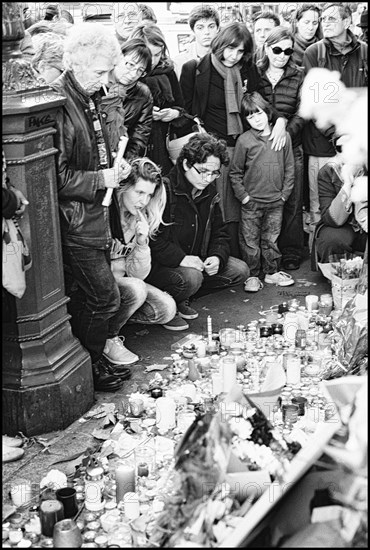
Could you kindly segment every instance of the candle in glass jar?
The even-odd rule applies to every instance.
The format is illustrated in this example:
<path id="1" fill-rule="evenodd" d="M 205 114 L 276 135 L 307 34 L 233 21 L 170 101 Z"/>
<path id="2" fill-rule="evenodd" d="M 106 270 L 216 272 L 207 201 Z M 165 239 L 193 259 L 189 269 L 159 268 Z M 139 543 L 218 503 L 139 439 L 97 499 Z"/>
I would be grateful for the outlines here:
<path id="1" fill-rule="evenodd" d="M 176 404 L 174 399 L 169 398 L 165 397 L 161 397 L 156 400 L 156 424 L 159 430 L 165 432 L 175 427 L 176 425 Z"/>
<path id="2" fill-rule="evenodd" d="M 126 463 L 122 463 L 117 466 L 115 471 L 116 485 L 116 498 L 118 504 L 127 492 L 133 492 L 135 489 L 135 469 L 133 465 Z"/>
<path id="3" fill-rule="evenodd" d="M 124 495 L 123 499 L 124 507 L 124 514 L 129 520 L 133 520 L 139 517 L 140 513 L 140 509 L 139 500 L 137 493 L 133 492 L 129 492 Z"/>
<path id="4" fill-rule="evenodd" d="M 319 298 L 317 295 L 307 295 L 305 298 L 306 307 L 309 312 L 311 312 L 317 310 L 318 310 L 319 304 L 318 306 Z"/>
<path id="5" fill-rule="evenodd" d="M 287 384 L 295 385 L 300 384 L 301 378 L 301 361 L 300 357 L 294 354 L 291 354 L 287 361 L 286 368 L 286 380 Z"/>
<path id="6" fill-rule="evenodd" d="M 64 519 L 64 512 L 63 505 L 60 501 L 56 500 L 43 500 L 40 505 L 40 514 L 42 534 L 47 537 L 52 537 L 55 523 Z"/>

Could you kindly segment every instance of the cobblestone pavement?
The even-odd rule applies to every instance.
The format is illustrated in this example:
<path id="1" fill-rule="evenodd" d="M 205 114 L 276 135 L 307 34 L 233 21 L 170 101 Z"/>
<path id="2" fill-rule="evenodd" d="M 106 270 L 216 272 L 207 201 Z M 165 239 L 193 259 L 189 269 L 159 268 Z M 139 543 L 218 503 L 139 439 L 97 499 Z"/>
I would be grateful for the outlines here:
<path id="1" fill-rule="evenodd" d="M 296 281 L 294 285 L 285 288 L 267 285 L 257 293 L 246 293 L 243 288 L 229 289 L 202 297 L 191 304 L 199 313 L 199 318 L 189 322 L 190 327 L 187 331 L 177 332 L 169 331 L 160 326 L 138 325 L 128 325 L 122 333 L 126 338 L 125 342 L 128 348 L 140 356 L 140 361 L 132 366 L 132 376 L 117 393 L 95 393 L 96 401 L 93 408 L 104 403 L 114 403 L 122 413 L 122 403 L 132 391 L 133 384 L 140 384 L 152 378 L 154 373 L 146 374 L 144 368 L 155 363 L 164 363 L 163 358 L 171 354 L 171 345 L 190 333 L 206 333 L 208 314 L 212 317 L 213 331 L 215 332 L 224 327 L 234 327 L 260 318 L 259 312 L 277 304 L 296 298 L 304 305 L 305 296 L 309 294 L 321 295 L 330 291 L 329 283 L 320 273 L 310 271 L 310 260 L 306 259 L 298 270 L 290 272 Z M 3 464 L 3 503 L 10 503 L 8 494 L 11 485 L 22 480 L 30 480 L 37 491 L 41 480 L 51 468 L 56 468 L 64 472 L 68 463 L 59 462 L 75 454 L 81 453 L 89 447 L 93 447 L 98 442 L 91 434 L 102 420 L 91 419 L 82 423 L 78 419 L 64 430 L 38 436 L 27 444 L 23 458 L 15 462 Z"/>

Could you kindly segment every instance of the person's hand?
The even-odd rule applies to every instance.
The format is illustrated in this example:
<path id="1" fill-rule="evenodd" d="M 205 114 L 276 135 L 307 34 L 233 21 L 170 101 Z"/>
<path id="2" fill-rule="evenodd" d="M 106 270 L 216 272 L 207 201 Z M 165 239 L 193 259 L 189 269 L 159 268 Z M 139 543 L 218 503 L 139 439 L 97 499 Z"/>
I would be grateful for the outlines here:
<path id="1" fill-rule="evenodd" d="M 188 267 L 196 269 L 200 271 L 204 271 L 204 265 L 202 261 L 198 256 L 188 255 L 183 258 L 183 259 L 179 265 L 182 267 Z"/>
<path id="2" fill-rule="evenodd" d="M 29 204 L 29 201 L 28 201 L 20 190 L 13 187 L 11 189 L 16 196 L 17 198 L 17 205 L 18 207 L 15 213 L 16 216 L 20 216 L 23 215 L 27 205 Z"/>
<path id="3" fill-rule="evenodd" d="M 271 134 L 268 140 L 272 140 L 272 144 L 271 146 L 273 150 L 278 151 L 284 147 L 286 143 L 286 120 L 280 116 L 276 121 L 275 125 L 272 129 Z"/>
<path id="4" fill-rule="evenodd" d="M 170 122 L 180 116 L 180 112 L 179 111 L 175 109 L 167 108 L 168 109 L 163 109 L 161 110 L 162 116 L 161 120 L 164 122 Z"/>
<path id="5" fill-rule="evenodd" d="M 163 114 L 162 110 L 159 109 L 159 107 L 154 106 L 152 112 L 152 116 L 154 121 L 158 121 L 162 120 Z"/>
<path id="6" fill-rule="evenodd" d="M 204 262 L 204 268 L 206 273 L 210 276 L 217 274 L 219 269 L 220 263 L 220 258 L 216 256 L 212 256 L 207 258 Z"/>
<path id="7" fill-rule="evenodd" d="M 131 165 L 123 159 L 119 163 L 115 163 L 115 165 L 111 168 L 106 169 L 102 170 L 104 177 L 105 188 L 118 188 L 120 181 L 125 180 L 131 172 Z"/>
<path id="8" fill-rule="evenodd" d="M 135 228 L 136 234 L 136 239 L 138 244 L 140 245 L 144 245 L 147 243 L 149 232 L 149 225 L 143 213 L 139 210 L 137 212 L 136 224 Z"/>

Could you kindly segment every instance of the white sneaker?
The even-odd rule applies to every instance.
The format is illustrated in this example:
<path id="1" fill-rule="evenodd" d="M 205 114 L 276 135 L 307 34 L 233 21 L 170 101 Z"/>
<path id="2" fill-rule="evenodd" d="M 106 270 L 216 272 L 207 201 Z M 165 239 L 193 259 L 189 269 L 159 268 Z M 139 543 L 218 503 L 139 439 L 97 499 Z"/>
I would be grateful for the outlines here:
<path id="1" fill-rule="evenodd" d="M 138 361 L 139 357 L 135 354 L 127 349 L 123 344 L 124 340 L 124 336 L 117 336 L 107 340 L 103 351 L 103 355 L 113 364 L 129 365 Z"/>
<path id="2" fill-rule="evenodd" d="M 247 292 L 256 292 L 263 288 L 263 284 L 261 280 L 257 277 L 249 277 L 244 283 L 244 290 Z"/>
<path id="3" fill-rule="evenodd" d="M 294 280 L 288 273 L 281 271 L 278 272 L 273 274 L 266 274 L 265 277 L 264 281 L 265 283 L 274 284 L 278 286 L 283 286 L 281 287 L 293 285 L 295 281 Z"/>

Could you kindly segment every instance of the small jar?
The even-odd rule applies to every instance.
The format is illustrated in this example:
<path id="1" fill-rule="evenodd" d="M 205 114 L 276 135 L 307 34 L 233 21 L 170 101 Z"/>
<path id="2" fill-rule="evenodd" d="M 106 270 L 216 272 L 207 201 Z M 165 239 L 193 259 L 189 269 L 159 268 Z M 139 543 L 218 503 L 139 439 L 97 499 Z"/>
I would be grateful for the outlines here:
<path id="1" fill-rule="evenodd" d="M 279 323 L 273 323 L 272 326 L 272 334 L 275 335 L 283 335 L 283 324 Z"/>

